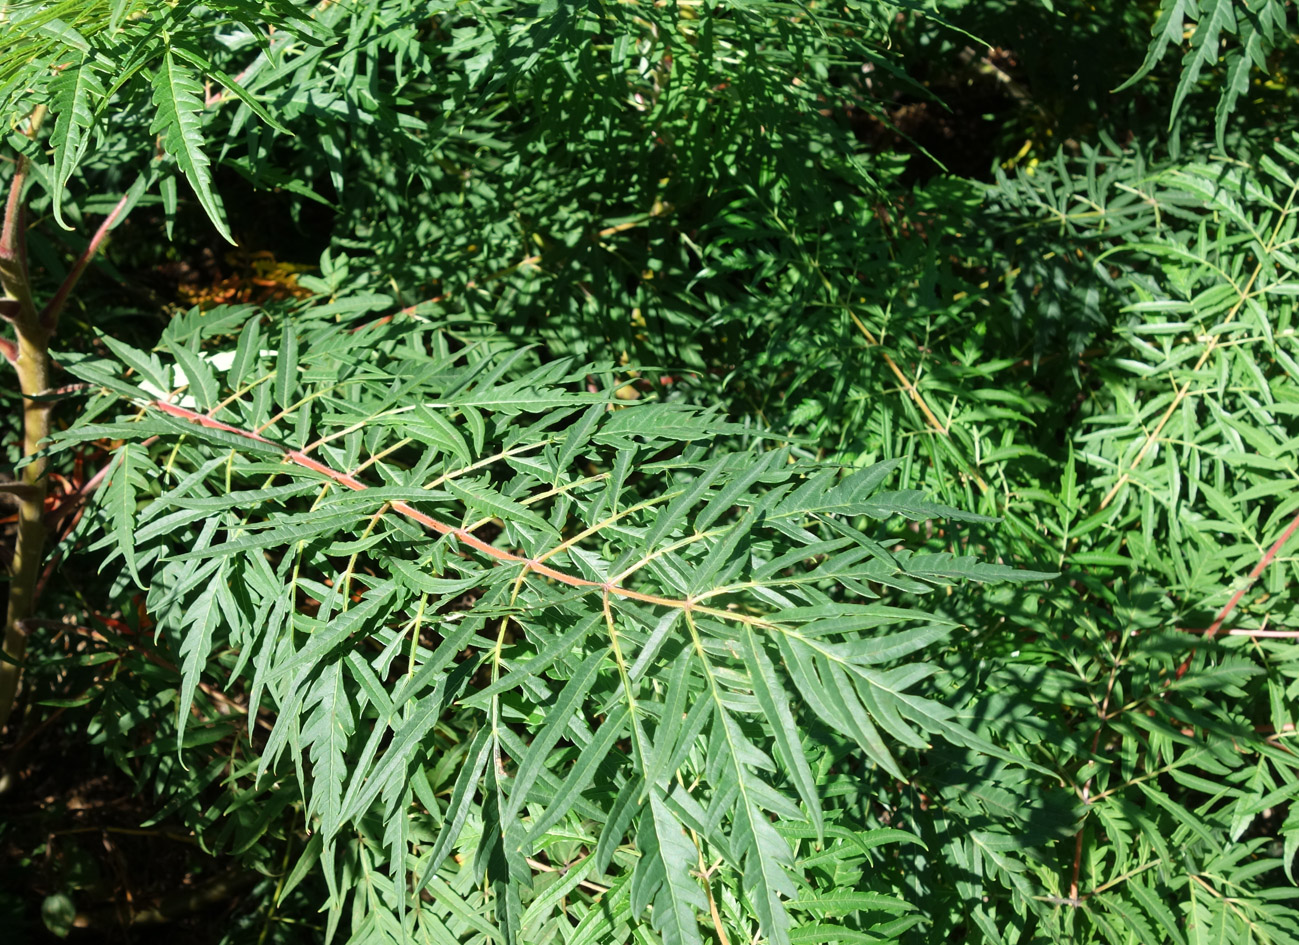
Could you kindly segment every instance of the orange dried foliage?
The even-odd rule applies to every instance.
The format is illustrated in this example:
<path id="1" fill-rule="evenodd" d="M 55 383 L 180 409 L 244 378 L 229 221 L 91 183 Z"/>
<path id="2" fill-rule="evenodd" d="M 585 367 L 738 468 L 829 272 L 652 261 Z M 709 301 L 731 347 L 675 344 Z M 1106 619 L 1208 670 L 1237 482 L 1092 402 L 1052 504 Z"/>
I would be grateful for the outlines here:
<path id="1" fill-rule="evenodd" d="M 178 290 L 182 300 L 187 304 L 206 309 L 223 304 L 248 303 L 259 304 L 267 301 L 308 297 L 310 292 L 297 284 L 298 274 L 315 268 L 311 266 L 278 261 L 271 251 L 254 251 L 234 250 L 225 254 L 224 261 L 231 270 L 231 275 L 218 277 L 214 282 L 204 285 L 181 285 Z"/>

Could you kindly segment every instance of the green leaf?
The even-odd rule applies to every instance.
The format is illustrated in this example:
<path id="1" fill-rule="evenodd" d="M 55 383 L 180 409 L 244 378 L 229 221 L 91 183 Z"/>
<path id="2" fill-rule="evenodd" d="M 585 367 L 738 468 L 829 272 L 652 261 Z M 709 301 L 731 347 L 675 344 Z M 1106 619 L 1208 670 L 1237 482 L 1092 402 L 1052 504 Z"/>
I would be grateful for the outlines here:
<path id="1" fill-rule="evenodd" d="M 570 811 L 581 794 L 593 781 L 597 772 L 618 739 L 623 736 L 628 713 L 626 706 L 619 706 L 612 710 L 579 755 L 577 760 L 563 777 L 561 791 L 550 800 L 543 815 L 531 822 L 527 841 L 529 846 L 535 846 L 547 830 L 561 819 Z"/>
<path id="2" fill-rule="evenodd" d="M 514 501 L 479 485 L 455 480 L 448 480 L 443 484 L 450 492 L 477 513 L 500 519 L 503 523 L 522 522 L 550 536 L 557 537 L 553 527 L 534 512 Z"/>
<path id="3" fill-rule="evenodd" d="M 417 896 L 458 840 L 470 812 L 475 788 L 481 778 L 492 748 L 489 729 L 481 729 L 469 744 L 465 761 L 460 768 L 447 809 L 443 814 L 442 824 L 433 848 L 426 861 L 414 891 Z"/>
<path id="4" fill-rule="evenodd" d="M 472 454 L 464 438 L 452 423 L 437 409 L 431 409 L 419 404 L 412 415 L 420 422 L 419 434 L 428 438 L 463 465 L 469 465 L 473 459 Z"/>
<path id="5" fill-rule="evenodd" d="M 763 932 L 774 945 L 789 945 L 790 920 L 782 897 L 793 898 L 797 893 L 787 871 L 794 866 L 788 845 L 767 816 L 746 798 L 742 798 L 736 806 L 732 841 L 735 849 L 744 851 L 744 882 L 747 894 L 758 916 Z"/>
<path id="6" fill-rule="evenodd" d="M 651 925 L 662 935 L 664 945 L 688 945 L 702 942 L 697 915 L 709 907 L 700 884 L 689 874 L 698 865 L 698 852 L 680 824 L 672 816 L 656 788 L 651 788 L 649 802 L 642 813 L 638 836 L 641 843 L 642 855 L 632 879 L 631 894 L 631 912 L 639 916 L 652 901 Z"/>
<path id="7" fill-rule="evenodd" d="M 1149 74 L 1165 53 L 1170 44 L 1180 46 L 1183 38 L 1184 27 L 1183 23 L 1188 10 L 1194 14 L 1196 10 L 1194 0 L 1162 0 L 1157 18 L 1152 28 L 1152 37 L 1144 60 L 1138 71 L 1116 88 L 1115 92 L 1124 90 Z"/>
<path id="8" fill-rule="evenodd" d="M 227 385 L 234 391 L 240 390 L 245 378 L 258 359 L 261 336 L 260 318 L 254 317 L 249 319 L 240 333 L 237 345 L 227 375 Z"/>
<path id="9" fill-rule="evenodd" d="M 861 706 L 858 696 L 842 675 L 833 673 L 830 668 L 807 644 L 782 634 L 777 640 L 796 689 L 809 706 L 825 723 L 856 741 L 868 758 L 895 777 L 904 778 L 899 766 Z"/>
<path id="10" fill-rule="evenodd" d="M 60 938 L 66 938 L 73 928 L 77 913 L 76 905 L 66 893 L 60 892 L 45 896 L 41 906 L 41 916 L 46 928 L 53 934 Z"/>
<path id="11" fill-rule="evenodd" d="M 175 378 L 178 385 L 187 385 L 199 408 L 207 411 L 216 405 L 218 394 L 218 386 L 211 367 L 200 357 L 182 346 L 177 346 L 172 352 L 183 369 L 183 374 Z"/>
<path id="12" fill-rule="evenodd" d="M 258 118 L 280 133 L 292 137 L 293 133 L 283 125 L 250 93 L 238 81 L 216 67 L 197 52 L 178 44 L 173 44 L 169 51 L 189 63 L 227 89 L 251 109 Z"/>
<path id="13" fill-rule="evenodd" d="M 330 837 L 338 830 L 342 799 L 348 775 L 346 755 L 350 737 L 355 730 L 355 720 L 345 688 L 341 664 L 336 661 L 327 666 L 312 684 L 310 692 L 303 703 L 302 710 L 309 713 L 301 734 L 309 749 L 313 767 L 308 816 L 316 814 L 320 816 L 320 830 L 324 836 Z"/>
<path id="14" fill-rule="evenodd" d="M 161 361 L 154 355 L 145 353 L 107 335 L 102 335 L 102 339 L 105 345 L 122 361 L 137 372 L 143 381 L 154 390 L 150 391 L 157 397 L 164 397 L 169 393 L 171 385 Z"/>
<path id="15" fill-rule="evenodd" d="M 172 560 L 183 561 L 216 556 L 229 557 L 248 550 L 295 544 L 326 534 L 333 534 L 341 525 L 355 521 L 356 512 L 348 510 L 325 515 L 309 514 L 274 520 L 271 527 L 245 534 L 209 548 L 186 551 L 174 556 Z"/>
<path id="16" fill-rule="evenodd" d="M 142 477 L 135 467 L 134 453 L 129 442 L 120 447 L 115 467 L 111 474 L 105 493 L 105 499 L 112 523 L 112 531 L 118 550 L 122 555 L 132 578 L 139 587 L 145 586 L 138 569 L 134 529 L 137 510 L 137 487 Z"/>
<path id="17" fill-rule="evenodd" d="M 926 580 L 943 579 L 971 580 L 982 582 L 1049 580 L 1059 576 L 1059 572 L 1045 572 L 1020 569 L 1003 565 L 984 562 L 973 556 L 956 556 L 944 553 L 940 554 L 907 557 L 900 560 L 906 573 Z"/>
<path id="18" fill-rule="evenodd" d="M 824 822 L 819 791 L 801 744 L 800 735 L 792 714 L 782 680 L 776 674 L 773 664 L 762 648 L 751 627 L 744 629 L 744 654 L 755 695 L 767 720 L 777 748 L 777 754 L 799 793 L 810 821 L 816 829 L 818 840 L 823 839 Z"/>
<path id="19" fill-rule="evenodd" d="M 295 399 L 298 380 L 298 355 L 299 347 L 297 335 L 292 326 L 286 325 L 283 331 L 277 360 L 274 390 L 275 402 L 281 409 L 287 409 Z"/>
<path id="20" fill-rule="evenodd" d="M 840 889 L 827 894 L 812 896 L 802 896 L 787 903 L 791 909 L 815 911 L 835 915 L 842 915 L 860 911 L 865 912 L 875 912 L 880 911 L 894 913 L 913 911 L 916 907 L 903 900 L 878 893 Z"/>
<path id="21" fill-rule="evenodd" d="M 185 621 L 178 630 L 183 637 L 179 652 L 182 658 L 177 730 L 178 751 L 182 742 L 201 673 L 211 652 L 213 635 L 221 620 L 218 589 L 225 579 L 225 569 L 222 565 L 205 585 L 189 608 Z"/>
<path id="22" fill-rule="evenodd" d="M 57 117 L 49 143 L 53 150 L 53 212 L 56 222 L 65 229 L 73 229 L 62 217 L 62 204 L 68 182 L 83 158 L 89 146 L 95 122 L 96 103 L 102 100 L 106 93 L 91 58 L 87 57 L 77 64 L 68 66 L 50 84 L 51 105 Z"/>
<path id="23" fill-rule="evenodd" d="M 598 671 L 606 656 L 605 652 L 597 651 L 583 661 L 566 684 L 554 704 L 546 708 L 544 724 L 535 733 L 527 753 L 520 761 L 518 770 L 511 784 L 509 801 L 502 811 L 503 821 L 510 822 L 515 820 L 527 799 L 528 792 L 539 775 L 552 749 L 578 712 L 580 703 L 594 682 Z"/>
<path id="24" fill-rule="evenodd" d="M 213 189 L 208 157 L 204 153 L 201 115 L 203 111 L 202 86 L 178 61 L 169 48 L 164 54 L 152 80 L 153 98 L 157 111 L 150 128 L 151 133 L 160 135 L 163 148 L 175 158 L 208 217 L 224 239 L 231 244 L 236 243 L 229 231 L 219 197 Z"/>

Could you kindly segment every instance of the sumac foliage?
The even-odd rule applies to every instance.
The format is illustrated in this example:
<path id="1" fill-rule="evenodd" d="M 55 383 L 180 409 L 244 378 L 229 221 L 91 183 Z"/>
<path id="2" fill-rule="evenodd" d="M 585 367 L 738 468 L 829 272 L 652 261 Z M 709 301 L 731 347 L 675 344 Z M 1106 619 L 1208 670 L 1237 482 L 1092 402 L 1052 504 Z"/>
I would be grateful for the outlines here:
<path id="1" fill-rule="evenodd" d="M 49 930 L 186 920 L 184 910 L 223 908 L 212 941 L 509 943 L 1288 942 L 1295 940 L 1296 766 L 1299 347 L 1296 337 L 1299 123 L 1292 117 L 1293 16 L 1281 0 L 802 4 L 779 2 L 438 3 L 425 0 L 17 0 L 1 4 L 0 101 L 10 128 L 0 263 L 16 385 L 5 491 L 16 508 L 0 693 L 12 754 L 0 793 L 31 794 L 60 749 L 124 780 L 147 811 L 112 829 L 184 840 L 184 873 L 222 872 L 150 907 L 94 878 L 78 827 L 17 814 L 5 842 L 24 850 Z"/>

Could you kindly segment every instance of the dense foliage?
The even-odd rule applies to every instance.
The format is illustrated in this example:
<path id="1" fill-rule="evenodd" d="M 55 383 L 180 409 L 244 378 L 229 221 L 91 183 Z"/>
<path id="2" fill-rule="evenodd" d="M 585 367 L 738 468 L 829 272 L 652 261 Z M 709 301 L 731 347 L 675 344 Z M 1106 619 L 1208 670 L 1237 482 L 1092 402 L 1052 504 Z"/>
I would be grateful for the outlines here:
<path id="1" fill-rule="evenodd" d="M 1288 85 L 1294 20 L 1281 0 L 1166 0 L 1156 3 L 660 3 L 21 0 L 1 4 L 0 101 L 12 128 L 0 265 L 25 424 L 8 443 L 20 524 L 43 516 L 60 570 L 40 577 L 19 524 L 5 648 L 25 687 L 7 732 L 11 796 L 33 795 L 59 752 L 122 775 L 148 800 L 148 828 L 198 841 L 181 859 L 198 893 L 154 911 L 165 920 L 214 904 L 229 914 L 212 941 L 498 942 L 1288 942 L 1299 938 L 1295 729 L 1299 682 L 1293 534 L 1299 527 L 1299 254 L 1295 254 L 1299 141 Z M 15 813 L 0 836 L 34 871 L 48 930 L 102 927 L 92 856 L 56 821 Z M 150 274 L 224 256 L 212 235 L 272 258 L 257 303 L 171 286 L 200 304 L 161 310 Z M 61 376 L 33 386 L 29 351 L 51 343 Z M 115 922 L 144 923 L 148 909 L 119 905 Z"/>

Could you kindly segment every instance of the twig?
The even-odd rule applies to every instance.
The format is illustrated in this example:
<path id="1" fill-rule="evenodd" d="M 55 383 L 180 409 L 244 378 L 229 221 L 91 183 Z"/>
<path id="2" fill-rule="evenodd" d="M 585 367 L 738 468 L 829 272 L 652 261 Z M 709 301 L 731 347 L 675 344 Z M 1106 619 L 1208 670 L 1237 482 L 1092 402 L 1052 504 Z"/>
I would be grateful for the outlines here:
<path id="1" fill-rule="evenodd" d="M 6 201 L 3 223 L 0 227 L 0 280 L 8 300 L 17 303 L 16 310 L 12 315 L 7 312 L 5 316 L 17 324 L 30 324 L 35 322 L 35 308 L 28 276 L 26 254 L 24 198 L 30 163 L 25 155 L 20 154 L 16 161 L 15 171 Z M 33 141 L 47 112 L 44 105 L 35 108 L 30 115 L 26 135 Z"/>
<path id="2" fill-rule="evenodd" d="M 712 892 L 711 881 L 711 876 L 721 861 L 711 867 L 707 866 L 696 830 L 690 829 L 690 835 L 697 851 L 699 868 L 698 875 L 704 886 L 710 909 L 710 916 L 719 941 L 720 945 L 730 945 L 715 897 Z"/>
<path id="3" fill-rule="evenodd" d="M 172 830 L 112 826 L 92 825 L 52 831 L 50 835 L 55 837 L 91 833 L 109 833 L 129 836 L 160 837 L 188 844 L 196 845 L 198 841 L 195 836 Z"/>
<path id="4" fill-rule="evenodd" d="M 544 872 L 555 872 L 565 874 L 578 865 L 585 857 L 573 863 L 558 867 L 545 863 L 528 856 L 525 861 L 531 868 Z M 607 893 L 610 887 L 597 883 L 585 880 L 579 880 L 578 885 L 598 894 Z"/>
<path id="5" fill-rule="evenodd" d="M 57 291 L 40 313 L 40 320 L 43 327 L 52 335 L 57 327 L 57 323 L 68 297 L 91 260 L 101 247 L 108 234 L 119 222 L 129 203 L 131 194 L 128 190 L 101 223 L 87 246 L 78 257 Z"/>
<path id="6" fill-rule="evenodd" d="M 1217 635 L 1226 619 L 1231 613 L 1239 602 L 1287 542 L 1299 528 L 1299 515 L 1296 516 L 1250 572 L 1245 582 L 1232 596 L 1221 610 L 1212 624 L 1204 632 L 1204 639 L 1210 639 Z M 1181 679 L 1188 670 L 1196 652 L 1194 647 L 1191 652 L 1177 670 L 1176 678 Z M 1284 633 L 1278 630 L 1267 633 L 1251 634 L 1262 636 Z"/>
<path id="7" fill-rule="evenodd" d="M 1223 635 L 1234 636 L 1247 636 L 1253 638 L 1299 639 L 1299 631 L 1234 628 L 1226 631 L 1222 631 Z M 1183 632 L 1201 634 L 1209 634 L 1209 629 L 1181 628 Z"/>
<path id="8" fill-rule="evenodd" d="M 1091 744 L 1091 756 L 1096 755 L 1104 726 L 1109 717 L 1108 708 L 1117 678 L 1118 670 L 1122 660 L 1120 652 L 1116 654 L 1110 671 L 1105 695 L 1099 707 L 1098 717 L 1099 723 Z M 1084 842 L 1085 820 L 1076 833 L 1075 846 L 1068 901 L 1074 905 L 1081 905 L 1082 900 L 1079 896 L 1079 883 Z M 1089 778 L 1083 785 L 1081 796 L 1084 805 L 1090 805 L 1092 801 L 1090 790 L 1093 779 Z"/>

